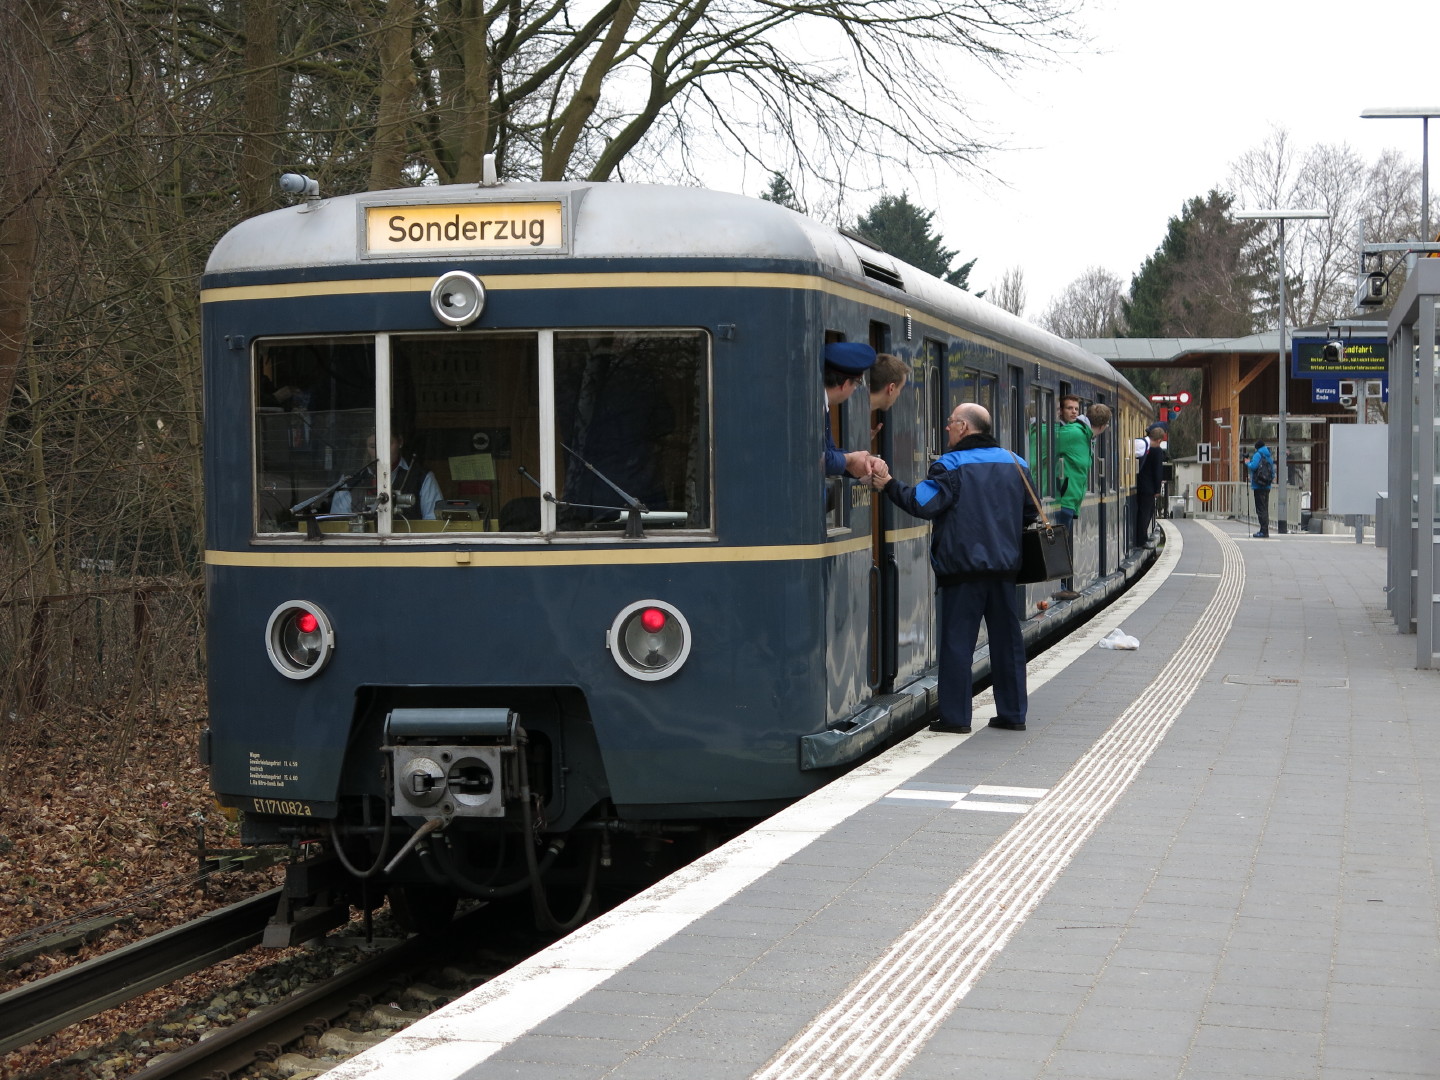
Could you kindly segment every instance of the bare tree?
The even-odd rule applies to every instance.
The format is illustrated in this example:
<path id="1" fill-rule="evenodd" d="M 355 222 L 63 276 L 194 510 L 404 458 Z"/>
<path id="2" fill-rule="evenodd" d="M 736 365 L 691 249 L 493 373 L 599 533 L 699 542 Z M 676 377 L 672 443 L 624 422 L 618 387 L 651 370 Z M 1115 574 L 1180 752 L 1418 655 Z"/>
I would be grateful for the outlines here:
<path id="1" fill-rule="evenodd" d="M 1016 265 L 1006 269 L 998 282 L 992 284 L 985 293 L 985 297 L 998 307 L 1019 317 L 1023 317 L 1027 299 L 1022 266 Z"/>
<path id="2" fill-rule="evenodd" d="M 1125 331 L 1122 282 L 1118 276 L 1100 266 L 1089 268 L 1067 286 L 1061 294 L 1053 300 L 1040 320 L 1040 325 L 1059 336 L 1069 338 L 1097 338 L 1122 336 Z"/>
<path id="3" fill-rule="evenodd" d="M 0 25 L 0 411 L 0 517 L 0 739 L 10 718 L 55 709 L 124 723 L 151 679 L 193 677 L 200 666 L 201 428 L 197 281 L 209 249 L 237 219 L 278 204 L 273 177 L 285 168 L 311 173 L 327 192 L 481 178 L 483 155 L 495 153 L 507 178 L 691 179 L 697 152 L 789 170 L 841 206 L 846 172 L 862 160 L 963 162 L 986 147 L 965 118 L 965 67 L 1009 68 L 1063 47 L 1078 0 L 842 0 L 818 5 L 751 0 L 370 0 L 2 0 Z M 170 597 L 167 665 L 148 664 L 150 603 Z"/>
<path id="4" fill-rule="evenodd" d="M 1347 144 L 1318 144 L 1303 151 L 1295 147 L 1286 129 L 1276 127 L 1262 144 L 1244 153 L 1232 164 L 1230 181 L 1238 206 L 1258 210 L 1289 207 L 1318 208 L 1330 215 L 1325 220 L 1299 220 L 1286 222 L 1286 318 L 1291 325 L 1310 325 L 1351 315 L 1362 242 L 1395 242 L 1418 235 L 1419 169 L 1392 150 L 1369 162 Z M 1276 233 L 1272 226 L 1261 235 L 1263 245 L 1274 245 Z M 1269 298 L 1273 313 L 1274 293 Z"/>
<path id="5" fill-rule="evenodd" d="M 409 106 L 412 161 L 443 183 L 477 181 L 483 156 L 494 152 L 506 176 L 611 180 L 626 161 L 649 172 L 685 174 L 697 140 L 718 137 L 729 150 L 769 170 L 771 153 L 796 161 L 802 172 L 840 181 L 859 155 L 880 161 L 915 157 L 956 164 L 990 147 L 980 139 L 960 134 L 968 125 L 956 67 L 966 61 L 1001 71 L 1047 54 L 1071 39 L 1075 0 L 835 0 L 825 4 L 777 4 L 770 0 L 607 0 L 598 6 L 550 0 L 387 0 L 375 31 L 387 38 L 408 33 L 417 97 L 394 71 L 403 50 L 387 42 L 377 98 L 383 131 Z M 908 58 L 901 74 L 892 61 L 897 54 Z"/>

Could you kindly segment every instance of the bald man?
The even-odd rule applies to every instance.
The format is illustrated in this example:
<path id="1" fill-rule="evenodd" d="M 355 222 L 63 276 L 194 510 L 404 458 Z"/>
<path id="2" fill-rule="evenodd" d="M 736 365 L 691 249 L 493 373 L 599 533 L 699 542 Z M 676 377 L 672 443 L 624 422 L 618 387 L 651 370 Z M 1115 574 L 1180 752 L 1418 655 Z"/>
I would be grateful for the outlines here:
<path id="1" fill-rule="evenodd" d="M 1023 732 L 1027 715 L 1024 645 L 1017 606 L 1016 578 L 1021 564 L 1022 530 L 1039 516 L 1026 488 L 1028 465 L 993 439 L 989 412 L 976 403 L 956 406 L 947 425 L 949 451 L 932 464 L 927 478 L 912 488 L 892 478 L 881 463 L 871 482 L 900 508 L 917 517 L 932 520 L 931 560 L 940 590 L 939 718 L 930 730 L 964 735 L 971 731 L 973 656 L 982 619 L 986 625 L 997 714 L 988 726 Z"/>

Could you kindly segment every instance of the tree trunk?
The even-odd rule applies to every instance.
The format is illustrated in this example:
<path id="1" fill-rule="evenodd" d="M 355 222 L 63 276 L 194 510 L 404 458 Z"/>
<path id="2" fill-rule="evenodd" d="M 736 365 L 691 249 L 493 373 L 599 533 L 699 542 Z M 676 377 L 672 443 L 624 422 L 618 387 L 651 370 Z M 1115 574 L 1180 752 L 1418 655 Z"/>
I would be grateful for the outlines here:
<path id="1" fill-rule="evenodd" d="M 244 134 L 242 146 L 240 183 L 242 208 L 247 217 L 272 207 L 276 190 L 277 140 L 280 111 L 278 49 L 279 0 L 246 0 L 244 11 L 245 53 L 245 85 L 242 122 Z"/>
<path id="2" fill-rule="evenodd" d="M 487 152 L 491 135 L 490 58 L 488 39 L 490 16 L 484 9 L 483 0 L 463 0 L 461 22 L 463 66 L 455 126 L 457 152 L 455 156 L 456 167 L 452 181 L 458 183 L 476 183 L 482 178 L 483 155 Z"/>
<path id="3" fill-rule="evenodd" d="M 381 190 L 400 186 L 408 149 L 408 128 L 416 80 L 411 55 L 417 13 L 416 0 L 388 0 L 384 25 L 380 38 L 380 80 L 376 127 L 368 186 L 370 190 Z"/>
<path id="4" fill-rule="evenodd" d="M 48 122 L 52 63 L 52 31 L 58 18 L 59 0 L 10 0 L 0 5 L 0 146 L 5 147 L 0 159 L 0 428 L 6 420 L 18 370 L 27 347 L 39 232 L 50 171 Z"/>

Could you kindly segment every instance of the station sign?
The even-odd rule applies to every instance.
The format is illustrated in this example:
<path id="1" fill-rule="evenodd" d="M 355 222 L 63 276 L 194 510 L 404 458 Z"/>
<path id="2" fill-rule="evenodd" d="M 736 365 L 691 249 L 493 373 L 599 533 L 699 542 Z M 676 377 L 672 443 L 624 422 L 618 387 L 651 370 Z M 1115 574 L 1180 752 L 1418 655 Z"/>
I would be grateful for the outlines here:
<path id="1" fill-rule="evenodd" d="M 1185 390 L 1175 394 L 1152 394 L 1147 397 L 1153 403 L 1171 403 L 1181 405 L 1189 404 L 1192 398 L 1191 394 Z"/>
<path id="2" fill-rule="evenodd" d="M 1326 379 L 1378 378 L 1388 374 L 1388 342 L 1382 338 L 1362 338 L 1330 340 L 1311 338 L 1292 341 L 1292 376 L 1297 378 Z"/>
<path id="3" fill-rule="evenodd" d="M 1311 381 L 1311 394 L 1313 403 L 1344 404 L 1347 397 L 1357 397 L 1365 382 L 1380 382 L 1380 400 L 1388 402 L 1388 376 L 1382 376 L 1377 379 L 1373 377 L 1365 380 L 1315 379 Z M 1373 389 L 1370 396 L 1374 398 Z"/>

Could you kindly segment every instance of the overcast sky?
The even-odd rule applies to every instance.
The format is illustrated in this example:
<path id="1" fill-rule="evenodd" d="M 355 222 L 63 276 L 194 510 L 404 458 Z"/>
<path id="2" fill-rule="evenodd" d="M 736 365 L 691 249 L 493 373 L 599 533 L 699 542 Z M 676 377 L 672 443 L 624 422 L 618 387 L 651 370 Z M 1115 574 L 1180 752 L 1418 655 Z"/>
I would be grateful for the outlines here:
<path id="1" fill-rule="evenodd" d="M 941 180 L 917 176 L 909 193 L 915 203 L 937 210 L 936 224 L 948 247 L 979 260 L 969 279 L 973 290 L 986 287 L 1017 262 L 1025 270 L 1028 318 L 1037 318 L 1049 301 L 1091 265 L 1104 266 L 1126 282 L 1161 242 L 1167 224 L 1187 199 L 1224 183 L 1232 160 L 1263 141 L 1273 125 L 1288 128 L 1299 151 L 1319 143 L 1347 143 L 1365 155 L 1395 146 L 1419 164 L 1422 138 L 1421 120 L 1360 120 L 1362 108 L 1398 106 L 1440 107 L 1440 1 L 1378 0 L 1373 4 L 1332 0 L 1211 0 L 1183 5 L 1157 0 L 1091 0 L 1082 16 L 1093 50 L 1049 70 L 1026 70 L 1009 83 L 973 93 L 974 111 L 1014 148 L 987 160 L 995 179 L 980 176 Z M 1431 221 L 1440 217 L 1440 160 L 1431 167 Z M 1440 121 L 1431 121 L 1431 159 L 1440 159 Z"/>

